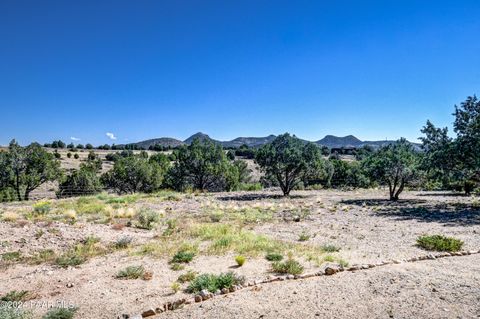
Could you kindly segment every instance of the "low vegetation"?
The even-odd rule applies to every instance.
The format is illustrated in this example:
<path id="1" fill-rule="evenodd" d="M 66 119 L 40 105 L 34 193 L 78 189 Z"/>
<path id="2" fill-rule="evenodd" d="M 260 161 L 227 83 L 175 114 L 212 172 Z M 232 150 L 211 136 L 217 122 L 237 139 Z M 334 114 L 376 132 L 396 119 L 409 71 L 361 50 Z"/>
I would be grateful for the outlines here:
<path id="1" fill-rule="evenodd" d="M 120 270 L 116 275 L 115 277 L 118 279 L 139 279 L 144 277 L 146 272 L 144 267 L 140 265 L 141 266 L 129 266 L 124 269 Z"/>
<path id="2" fill-rule="evenodd" d="M 70 319 L 74 318 L 74 316 L 77 310 L 77 308 L 56 308 L 51 310 L 50 310 L 41 318 L 44 319 Z"/>
<path id="3" fill-rule="evenodd" d="M 230 289 L 232 286 L 242 284 L 245 282 L 245 277 L 239 276 L 232 272 L 228 272 L 226 273 L 222 273 L 218 275 L 214 274 L 202 274 L 196 277 L 188 286 L 186 291 L 190 293 L 197 293 L 205 289 L 213 293 L 224 288 Z"/>
<path id="4" fill-rule="evenodd" d="M 418 246 L 427 250 L 434 251 L 438 251 L 453 252 L 461 250 L 463 245 L 463 241 L 452 237 L 448 237 L 441 235 L 426 235 L 418 238 L 417 243 Z"/>
<path id="5" fill-rule="evenodd" d="M 276 261 L 272 263 L 272 271 L 276 273 L 298 275 L 304 272 L 304 268 L 299 262 L 292 258 L 288 258 L 287 260 L 283 262 L 279 261 Z"/>

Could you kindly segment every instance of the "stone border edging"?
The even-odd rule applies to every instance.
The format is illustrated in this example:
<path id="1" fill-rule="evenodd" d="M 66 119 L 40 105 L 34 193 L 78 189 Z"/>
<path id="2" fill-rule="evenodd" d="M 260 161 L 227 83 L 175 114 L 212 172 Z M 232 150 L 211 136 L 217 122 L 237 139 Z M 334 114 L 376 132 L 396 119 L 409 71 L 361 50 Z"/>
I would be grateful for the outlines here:
<path id="1" fill-rule="evenodd" d="M 204 290 L 192 298 L 183 298 L 172 302 L 168 302 L 157 308 L 151 308 L 137 315 L 130 316 L 125 314 L 117 318 L 122 319 L 140 319 L 153 316 L 168 311 L 172 311 L 186 305 L 194 303 L 199 303 L 213 298 L 219 295 L 225 295 L 249 287 L 253 287 L 278 281 L 305 279 L 324 275 L 328 276 L 345 271 L 358 271 L 394 264 L 409 263 L 426 260 L 432 260 L 440 258 L 471 255 L 476 254 L 480 254 L 480 250 L 471 250 L 467 251 L 433 253 L 407 259 L 397 259 L 374 263 L 358 265 L 354 265 L 345 268 L 339 265 L 328 266 L 323 270 L 314 273 L 298 275 L 287 275 L 277 276 L 269 275 L 265 280 L 257 280 L 246 283 L 242 285 L 237 285 L 233 286 L 229 289 L 225 288 L 215 294 Z"/>

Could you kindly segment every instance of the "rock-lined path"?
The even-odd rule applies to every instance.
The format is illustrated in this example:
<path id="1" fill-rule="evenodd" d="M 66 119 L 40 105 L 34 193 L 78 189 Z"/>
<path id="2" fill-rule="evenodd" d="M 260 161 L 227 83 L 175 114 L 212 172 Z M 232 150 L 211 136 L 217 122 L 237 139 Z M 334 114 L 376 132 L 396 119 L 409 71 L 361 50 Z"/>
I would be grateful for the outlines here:
<path id="1" fill-rule="evenodd" d="M 231 294 L 216 296 L 207 302 L 193 303 L 183 308 L 166 312 L 151 318 L 312 318 L 316 317 L 321 318 L 480 318 L 480 254 L 456 256 L 419 261 L 415 260 L 398 264 L 391 264 L 362 271 L 342 271 L 333 276 L 319 276 L 310 279 L 278 281 L 245 288 Z M 463 271 L 468 268 L 469 272 Z"/>

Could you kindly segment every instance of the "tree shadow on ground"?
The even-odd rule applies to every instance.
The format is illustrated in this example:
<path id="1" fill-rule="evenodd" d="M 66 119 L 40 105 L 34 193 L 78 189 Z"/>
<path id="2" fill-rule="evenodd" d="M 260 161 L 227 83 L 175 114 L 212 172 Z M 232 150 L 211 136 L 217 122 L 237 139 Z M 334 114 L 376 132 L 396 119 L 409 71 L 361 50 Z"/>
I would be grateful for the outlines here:
<path id="1" fill-rule="evenodd" d="M 266 194 L 258 193 L 256 194 L 248 193 L 246 194 L 241 194 L 233 195 L 221 196 L 217 198 L 218 200 L 227 201 L 251 201 L 269 199 L 283 199 L 285 198 L 296 199 L 307 198 L 311 196 L 303 195 L 291 195 L 287 197 L 284 196 L 280 194 Z"/>
<path id="2" fill-rule="evenodd" d="M 480 207 L 472 204 L 464 203 L 431 203 L 426 200 L 420 199 L 407 199 L 395 201 L 391 201 L 379 199 L 368 199 L 364 200 L 346 200 L 341 203 L 374 208 L 373 212 L 375 216 L 394 219 L 402 221 L 411 220 L 415 220 L 420 222 L 433 223 L 439 223 L 445 226 L 471 226 L 480 225 Z"/>
<path id="3" fill-rule="evenodd" d="M 428 193 L 429 192 L 425 193 L 418 194 L 415 196 L 426 197 L 468 197 L 471 195 L 466 195 L 465 193 L 453 192 L 436 192 Z"/>

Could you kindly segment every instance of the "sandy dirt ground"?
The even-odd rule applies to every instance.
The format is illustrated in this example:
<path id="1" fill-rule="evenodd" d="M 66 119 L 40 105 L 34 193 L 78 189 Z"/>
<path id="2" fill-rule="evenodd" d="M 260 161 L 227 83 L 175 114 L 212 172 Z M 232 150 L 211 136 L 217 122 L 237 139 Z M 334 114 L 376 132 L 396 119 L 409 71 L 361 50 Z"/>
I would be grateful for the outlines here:
<path id="1" fill-rule="evenodd" d="M 334 245 L 341 249 L 332 256 L 346 260 L 350 265 L 411 257 L 427 253 L 415 245 L 416 238 L 423 234 L 441 234 L 455 237 L 464 241 L 466 250 L 480 248 L 480 206 L 475 198 L 442 193 L 406 192 L 398 203 L 385 202 L 385 192 L 376 190 L 348 191 L 321 190 L 296 192 L 290 199 L 277 198 L 274 192 L 238 193 L 225 193 L 186 197 L 179 201 L 140 201 L 132 205 L 165 211 L 179 219 L 186 214 L 200 218 L 209 207 L 272 205 L 277 207 L 273 220 L 251 224 L 248 228 L 256 233 L 287 242 L 298 243 L 299 234 L 307 234 L 311 237 L 302 245 Z M 272 283 L 255 290 L 249 288 L 158 316 L 160 318 L 429 318 L 480 318 L 480 254 L 381 267 L 359 272 L 346 272 L 333 276 Z M 171 285 L 181 272 L 171 270 L 167 258 L 155 258 L 151 256 L 136 256 L 126 251 L 119 251 L 108 255 L 96 257 L 77 267 L 63 268 L 50 264 L 33 265 L 17 263 L 0 270 L 0 296 L 12 290 L 28 290 L 35 293 L 35 301 L 52 303 L 62 300 L 80 307 L 75 318 L 116 318 L 124 313 L 133 314 L 188 295 L 184 292 L 172 293 Z M 56 222 L 47 226 L 39 223 L 18 224 L 0 221 L 0 253 L 19 251 L 24 255 L 33 254 L 40 249 L 48 248 L 58 252 L 65 251 L 79 240 L 90 235 L 98 236 L 105 246 L 128 234 L 137 245 L 154 240 L 160 230 L 142 230 L 131 227 L 115 230 L 109 225 L 78 222 L 73 225 Z M 261 279 L 271 274 L 270 263 L 261 256 L 249 259 L 243 267 L 235 268 L 234 252 L 219 255 L 200 255 L 186 267 L 200 273 L 215 273 L 234 271 L 250 280 Z M 152 280 L 120 280 L 113 278 L 119 270 L 130 265 L 142 265 L 154 274 Z M 307 214 L 299 221 L 293 221 L 285 211 L 285 207 L 301 207 Z M 317 270 L 322 267 L 306 260 L 301 260 L 307 272 Z M 57 229 L 38 238 L 38 231 L 46 227 Z M 20 208 L 19 204 L 8 204 L 1 207 L 3 211 Z M 39 307 L 32 309 L 38 317 L 47 310 Z"/>

